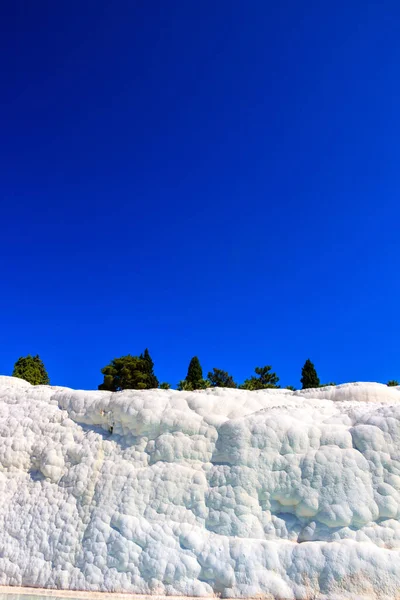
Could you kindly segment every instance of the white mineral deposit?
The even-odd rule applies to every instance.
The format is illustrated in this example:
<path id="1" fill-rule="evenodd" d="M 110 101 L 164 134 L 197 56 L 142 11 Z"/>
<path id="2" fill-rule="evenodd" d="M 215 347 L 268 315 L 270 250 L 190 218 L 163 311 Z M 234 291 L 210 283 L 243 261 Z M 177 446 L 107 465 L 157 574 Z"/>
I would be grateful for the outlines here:
<path id="1" fill-rule="evenodd" d="M 400 389 L 374 383 L 355 383 L 307 391 L 271 390 L 254 391 L 219 389 L 191 392 L 169 390 L 129 391 L 114 393 L 32 385 L 20 380 L 0 377 L 0 584 L 58 589 L 178 595 L 293 599 L 362 597 L 387 599 L 400 595 Z"/>

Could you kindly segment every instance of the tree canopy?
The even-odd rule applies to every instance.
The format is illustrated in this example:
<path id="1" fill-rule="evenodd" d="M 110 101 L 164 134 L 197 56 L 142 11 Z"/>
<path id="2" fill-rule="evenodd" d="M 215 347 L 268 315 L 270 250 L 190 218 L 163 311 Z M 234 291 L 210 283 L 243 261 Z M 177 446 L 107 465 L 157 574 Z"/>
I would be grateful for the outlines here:
<path id="1" fill-rule="evenodd" d="M 191 391 L 199 389 L 204 389 L 210 387 L 210 383 L 207 379 L 203 379 L 203 374 L 201 365 L 199 360 L 197 356 L 194 356 L 190 361 L 187 373 L 186 378 L 178 382 L 177 389 L 181 391 Z"/>
<path id="2" fill-rule="evenodd" d="M 203 377 L 202 368 L 199 360 L 197 356 L 194 356 L 190 361 L 187 373 L 185 380 L 191 386 L 193 390 L 202 388 Z"/>
<path id="3" fill-rule="evenodd" d="M 147 366 L 147 370 L 146 370 L 148 377 L 147 384 L 149 389 L 158 388 L 159 384 L 158 380 L 154 373 L 154 363 L 151 357 L 148 349 L 146 348 L 143 354 L 141 354 L 139 358 L 145 361 Z"/>
<path id="4" fill-rule="evenodd" d="M 147 348 L 144 353 L 139 356 L 126 355 L 122 357 L 114 359 L 100 371 L 104 376 L 103 383 L 98 386 L 99 390 L 118 391 L 128 389 L 151 389 L 158 386 L 158 381 L 154 374 L 154 365 Z"/>
<path id="5" fill-rule="evenodd" d="M 232 376 L 228 374 L 228 372 L 216 368 L 212 368 L 214 369 L 208 373 L 208 379 L 210 383 L 211 387 L 237 388 L 237 385 L 234 380 Z"/>
<path id="6" fill-rule="evenodd" d="M 98 385 L 99 390 L 118 391 L 128 389 L 170 389 L 171 385 L 165 381 L 160 383 L 154 371 L 154 363 L 147 347 L 140 355 L 128 355 L 116 358 L 100 370 L 103 375 L 103 382 Z M 271 388 L 280 388 L 279 378 L 270 365 L 254 368 L 256 373 L 239 385 L 230 373 L 215 367 L 207 373 L 207 379 L 203 378 L 203 371 L 198 356 L 193 356 L 189 363 L 186 378 L 180 381 L 176 386 L 178 390 L 188 391 L 205 389 L 209 387 L 236 388 L 250 390 L 257 390 Z M 27 355 L 18 359 L 14 365 L 12 376 L 23 379 L 34 385 L 47 385 L 51 382 L 43 362 L 38 355 Z M 321 383 L 314 364 L 308 357 L 303 366 L 301 372 L 301 379 L 302 389 L 335 386 L 336 382 Z M 388 381 L 386 385 L 390 387 L 400 387 L 400 381 L 393 379 Z M 287 384 L 286 389 L 295 390 L 293 386 Z"/>
<path id="7" fill-rule="evenodd" d="M 302 375 L 301 379 L 302 389 L 316 388 L 320 386 L 320 380 L 318 376 L 314 365 L 309 358 L 307 359 L 302 369 Z"/>
<path id="8" fill-rule="evenodd" d="M 14 377 L 20 378 L 34 385 L 49 385 L 50 381 L 49 377 L 43 362 L 38 355 L 33 356 L 28 354 L 26 357 L 21 357 L 16 361 L 12 375 Z"/>
<path id="9" fill-rule="evenodd" d="M 180 391 L 192 391 L 196 389 L 205 389 L 210 387 L 210 382 L 206 379 L 202 379 L 198 381 L 197 380 L 196 387 L 194 387 L 192 383 L 185 379 L 178 382 L 177 389 Z"/>
<path id="10" fill-rule="evenodd" d="M 162 389 L 168 390 L 172 387 L 171 386 L 168 382 L 162 382 L 161 384 L 160 382 L 159 388 Z"/>
<path id="11" fill-rule="evenodd" d="M 278 388 L 281 386 L 278 386 L 279 378 L 274 372 L 271 372 L 272 366 L 268 365 L 262 367 L 256 367 L 255 372 L 258 377 L 254 376 L 250 378 L 245 380 L 243 384 L 239 386 L 241 389 L 254 390 L 264 389 L 271 388 Z"/>

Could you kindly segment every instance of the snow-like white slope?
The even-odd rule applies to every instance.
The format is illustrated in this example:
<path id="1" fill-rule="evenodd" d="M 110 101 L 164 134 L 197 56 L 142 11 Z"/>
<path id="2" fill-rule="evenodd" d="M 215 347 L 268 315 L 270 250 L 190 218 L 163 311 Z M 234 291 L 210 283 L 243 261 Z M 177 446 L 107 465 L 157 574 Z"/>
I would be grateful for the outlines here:
<path id="1" fill-rule="evenodd" d="M 298 599 L 317 597 L 398 597 L 400 584 L 400 389 L 373 383 L 361 383 L 295 393 L 285 390 L 248 391 L 215 389 L 199 392 L 165 391 L 87 392 L 47 386 L 33 387 L 20 380 L 4 377 L 0 379 L 0 584 L 91 590 L 192 595 L 212 595 Z"/>

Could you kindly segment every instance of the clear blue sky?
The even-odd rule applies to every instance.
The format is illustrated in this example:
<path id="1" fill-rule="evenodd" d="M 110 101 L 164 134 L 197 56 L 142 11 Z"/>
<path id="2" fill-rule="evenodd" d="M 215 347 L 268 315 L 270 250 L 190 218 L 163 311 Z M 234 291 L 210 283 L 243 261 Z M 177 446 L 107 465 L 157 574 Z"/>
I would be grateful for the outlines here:
<path id="1" fill-rule="evenodd" d="M 255 365 L 272 364 L 284 385 L 299 385 L 301 365 L 310 356 L 324 381 L 400 379 L 400 275 L 399 270 L 400 194 L 400 3 L 395 1 L 211 1 L 10 1 L 0 4 L 1 98 L 0 372 L 9 375 L 18 356 L 39 352 L 54 384 L 93 389 L 102 379 L 99 369 L 114 357 L 150 348 L 159 379 L 175 383 L 185 376 L 189 359 L 197 353 L 206 372 L 214 366 L 230 371 L 239 382 L 251 374 Z"/>

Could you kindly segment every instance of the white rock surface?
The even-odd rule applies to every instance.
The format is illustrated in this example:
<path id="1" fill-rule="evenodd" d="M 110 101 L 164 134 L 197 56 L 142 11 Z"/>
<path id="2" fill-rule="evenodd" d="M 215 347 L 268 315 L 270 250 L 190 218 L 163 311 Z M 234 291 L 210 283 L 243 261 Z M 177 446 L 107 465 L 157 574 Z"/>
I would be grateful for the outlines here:
<path id="1" fill-rule="evenodd" d="M 248 391 L 217 389 L 195 392 L 166 391 L 87 392 L 48 386 L 33 387 L 21 380 L 0 377 L 0 585 L 197 596 L 212 595 L 296 599 L 361 597 L 394 599 L 400 592 L 400 389 L 373 383 L 359 383 L 295 393 L 285 390 Z"/>

